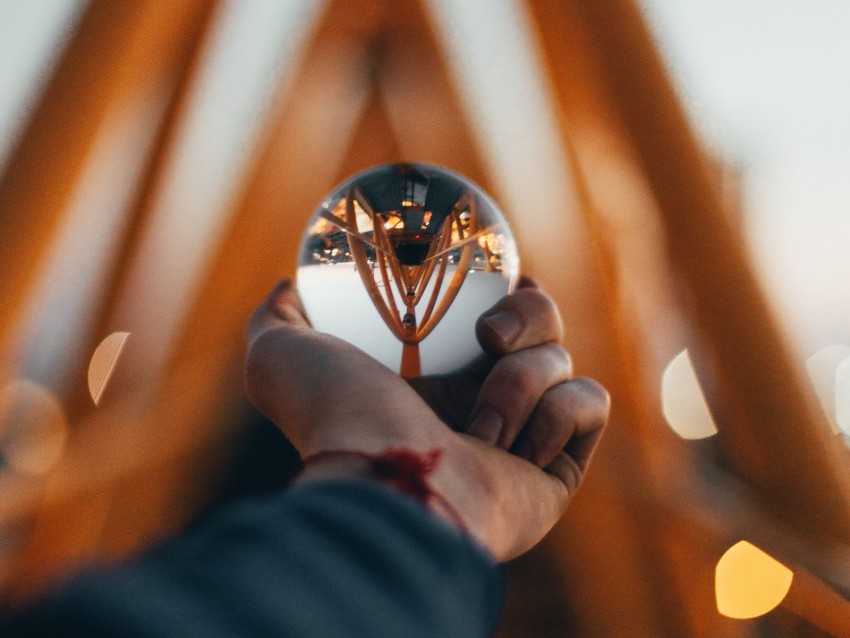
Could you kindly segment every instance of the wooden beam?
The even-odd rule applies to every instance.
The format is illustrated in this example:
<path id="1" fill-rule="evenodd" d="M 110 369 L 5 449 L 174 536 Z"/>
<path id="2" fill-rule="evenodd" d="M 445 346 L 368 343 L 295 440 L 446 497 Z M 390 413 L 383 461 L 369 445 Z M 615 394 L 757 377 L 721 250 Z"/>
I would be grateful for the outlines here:
<path id="1" fill-rule="evenodd" d="M 5 171 L 0 178 L 0 259 L 4 272 L 0 282 L 0 349 L 8 347 L 22 308 L 29 297 L 40 267 L 49 251 L 107 113 L 125 100 L 137 95 L 133 89 L 142 83 L 154 81 L 162 66 L 169 61 L 187 26 L 207 0 L 192 0 L 163 4 L 154 0 L 123 1 L 91 0 L 64 51 L 27 126 L 9 156 Z"/>
<path id="2" fill-rule="evenodd" d="M 172 500 L 169 507 L 165 492 L 175 485 L 162 485 L 155 495 L 133 487 L 147 477 L 138 472 L 123 489 L 121 498 L 137 505 L 115 510 L 114 528 L 147 530 L 135 536 L 137 542 L 150 538 L 171 521 L 185 519 L 188 509 L 202 505 L 205 487 L 216 481 L 212 463 L 204 463 L 201 455 L 222 460 L 238 425 L 243 401 L 242 374 L 245 323 L 255 307 L 279 277 L 295 275 L 299 243 L 308 217 L 333 185 L 368 94 L 371 65 L 369 42 L 374 26 L 344 3 L 333 3 L 314 30 L 292 85 L 273 111 L 245 183 L 229 216 L 228 226 L 207 267 L 194 297 L 187 302 L 186 320 L 155 389 L 154 398 L 140 425 L 149 431 L 161 430 L 167 442 L 148 455 L 148 466 L 161 465 L 178 453 L 178 466 L 171 470 L 173 476 L 191 476 L 203 467 L 209 472 L 188 498 Z M 127 548 L 127 539 L 113 539 L 108 528 L 103 538 L 104 548 Z M 350 37 L 338 37 L 347 26 Z M 160 504 L 148 510 L 149 503 Z"/>
<path id="3" fill-rule="evenodd" d="M 335 183 L 339 183 L 351 176 L 372 166 L 384 163 L 404 162 L 407 157 L 399 147 L 399 142 L 376 83 L 372 87 L 361 118 L 338 172 Z"/>
<path id="4" fill-rule="evenodd" d="M 307 220 L 333 185 L 369 93 L 368 77 L 371 71 L 371 56 L 367 34 L 345 38 L 335 37 L 350 19 L 357 23 L 355 12 L 335 2 L 328 10 L 327 18 L 314 35 L 289 95 L 263 139 L 253 167 L 231 214 L 228 226 L 212 258 L 187 314 L 188 319 L 171 356 L 171 371 L 190 361 L 206 361 L 212 378 L 221 377 L 223 371 L 234 364 L 234 357 L 244 350 L 244 327 L 252 311 L 279 278 L 295 275 L 299 245 Z M 172 386 L 172 380 L 167 379 L 162 388 Z"/>
<path id="5" fill-rule="evenodd" d="M 199 3 L 196 12 L 185 25 L 180 42 L 172 58 L 164 62 L 161 73 L 172 81 L 165 99 L 164 112 L 155 132 L 155 137 L 128 211 L 128 222 L 124 227 L 115 252 L 116 256 L 90 313 L 91 317 L 86 334 L 76 337 L 88 345 L 81 352 L 88 358 L 102 339 L 110 333 L 112 315 L 124 291 L 134 259 L 140 248 L 143 234 L 155 211 L 156 199 L 168 177 L 172 157 L 184 126 L 193 94 L 197 87 L 204 57 L 209 54 L 208 45 L 222 6 L 221 0 L 206 0 Z M 67 402 L 69 419 L 75 422 L 77 416 L 95 408 L 89 395 L 86 371 L 88 363 L 87 359 L 66 364 L 76 380 Z"/>
<path id="6" fill-rule="evenodd" d="M 489 192 L 492 183 L 487 172 L 480 148 L 470 125 L 471 114 L 464 108 L 461 97 L 462 88 L 453 74 L 436 32 L 436 28 L 422 4 L 422 0 L 405 0 L 393 3 L 386 19 L 386 28 L 382 35 L 378 72 L 380 89 L 397 141 L 406 161 L 418 161 L 440 165 L 466 176 Z"/>
<path id="7" fill-rule="evenodd" d="M 578 601 L 571 610 L 578 634 L 654 636 L 688 634 L 694 625 L 690 610 L 681 606 L 679 572 L 669 552 L 670 531 L 660 517 L 655 482 L 661 477 L 654 463 L 666 454 L 687 454 L 659 424 L 657 405 L 652 401 L 661 378 L 651 374 L 652 360 L 638 320 L 642 311 L 633 304 L 633 295 L 639 295 L 647 280 L 626 274 L 627 264 L 635 258 L 634 242 L 616 231 L 655 214 L 652 201 L 642 193 L 639 173 L 610 115 L 589 58 L 587 36 L 563 3 L 527 2 L 531 26 L 550 85 L 561 147 L 565 152 L 569 171 L 563 177 L 573 186 L 574 204 L 552 205 L 562 221 L 541 224 L 531 252 L 552 280 L 546 282 L 564 311 L 569 344 L 582 373 L 599 378 L 612 392 L 614 407 L 611 422 L 588 480 L 562 522 L 547 540 L 544 549 L 565 575 L 561 587 L 564 601 Z M 587 151 L 606 161 L 604 179 L 587 165 Z M 646 262 L 636 264 L 638 273 L 646 272 Z M 569 232 L 554 231 L 562 226 L 569 227 Z M 645 291 L 654 297 L 659 290 Z M 646 250 L 654 248 L 648 238 Z"/>
<path id="8" fill-rule="evenodd" d="M 635 533 L 650 538 L 651 552 L 667 564 L 670 576 L 660 604 L 663 615 L 673 610 L 690 632 L 730 635 L 748 634 L 747 627 L 723 619 L 715 612 L 709 577 L 714 564 L 712 556 L 706 554 L 704 532 L 695 532 L 691 539 L 682 525 L 669 523 L 670 515 L 663 513 L 670 495 L 671 465 L 693 472 L 696 448 L 672 443 L 660 422 L 657 390 L 661 374 L 657 367 L 658 353 L 646 352 L 647 340 L 641 332 L 649 325 L 639 317 L 653 312 L 653 305 L 670 315 L 674 310 L 667 257 L 658 228 L 657 207 L 643 175 L 644 166 L 633 147 L 631 135 L 620 118 L 618 105 L 623 96 L 615 97 L 598 60 L 600 45 L 587 27 L 581 2 L 554 3 L 543 0 L 532 0 L 528 3 L 540 36 L 541 51 L 547 63 L 561 112 L 562 137 L 578 172 L 575 180 L 584 209 L 591 212 L 589 223 L 597 250 L 608 256 L 602 260 L 613 330 L 621 355 L 620 359 L 626 384 L 613 386 L 615 404 L 625 399 L 630 404 L 631 425 L 641 433 L 637 442 L 649 459 L 641 482 L 649 484 L 651 497 L 634 510 L 633 517 L 640 524 Z M 668 335 L 653 341 L 667 348 L 682 336 Z M 722 528 L 731 515 L 716 510 L 716 523 Z M 680 498 L 692 493 L 677 484 Z M 627 480 L 621 489 L 631 493 L 632 487 Z M 608 468 L 595 467 L 594 472 L 609 472 Z M 637 300 L 643 307 L 627 308 Z M 587 569 L 589 564 L 580 562 L 579 569 Z M 640 490 L 627 498 L 640 498 Z M 622 463 L 634 470 L 633 463 Z"/>
<path id="9" fill-rule="evenodd" d="M 839 442 L 833 438 L 813 402 L 799 367 L 795 365 L 750 264 L 739 232 L 731 226 L 718 189 L 710 176 L 699 144 L 694 136 L 641 12 L 633 0 L 574 0 L 589 28 L 609 93 L 659 205 L 671 261 L 688 288 L 690 298 L 681 301 L 692 310 L 692 320 L 704 341 L 711 367 L 716 370 L 714 404 L 726 462 L 751 484 L 764 504 L 784 520 L 825 543 L 850 542 L 850 470 Z"/>

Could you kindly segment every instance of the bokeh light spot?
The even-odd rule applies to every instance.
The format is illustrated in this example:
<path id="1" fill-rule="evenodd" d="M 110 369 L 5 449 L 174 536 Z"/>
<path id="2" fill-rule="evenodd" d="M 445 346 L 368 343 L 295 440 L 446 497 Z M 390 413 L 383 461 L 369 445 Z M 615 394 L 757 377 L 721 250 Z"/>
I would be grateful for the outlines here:
<path id="1" fill-rule="evenodd" d="M 718 611 L 725 616 L 738 619 L 754 618 L 769 612 L 782 602 L 791 587 L 793 572 L 787 567 L 757 547 L 746 541 L 740 541 L 726 551 L 717 564 L 715 574 L 715 592 Z"/>
<path id="2" fill-rule="evenodd" d="M 67 420 L 61 404 L 50 390 L 32 381 L 25 379 L 15 379 L 0 388 L 0 451 L 5 465 L 18 472 L 31 475 L 45 474 L 55 466 L 63 453 L 68 432 Z"/>
<path id="3" fill-rule="evenodd" d="M 831 426 L 836 433 L 840 430 L 837 419 L 837 372 L 841 363 L 850 356 L 850 347 L 843 345 L 833 345 L 821 349 L 808 358 L 806 365 L 807 371 L 820 404 Z"/>
<path id="4" fill-rule="evenodd" d="M 88 386 L 93 402 L 98 405 L 112 375 L 129 336 L 128 332 L 114 332 L 105 338 L 97 347 L 90 361 L 88 372 Z"/>
<path id="5" fill-rule="evenodd" d="M 717 428 L 714 420 L 710 412 L 687 350 L 683 350 L 668 365 L 662 377 L 662 390 L 661 397 L 663 414 L 671 428 L 681 437 L 687 439 L 701 439 L 716 434 Z"/>
<path id="6" fill-rule="evenodd" d="M 835 377 L 835 417 L 837 427 L 846 434 L 850 436 L 850 355 L 837 366 Z"/>

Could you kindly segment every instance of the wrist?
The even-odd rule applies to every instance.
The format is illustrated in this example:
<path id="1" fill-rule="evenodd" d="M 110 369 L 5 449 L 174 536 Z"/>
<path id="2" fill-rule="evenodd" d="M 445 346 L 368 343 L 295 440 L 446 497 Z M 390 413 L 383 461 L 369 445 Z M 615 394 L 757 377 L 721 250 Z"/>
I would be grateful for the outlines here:
<path id="1" fill-rule="evenodd" d="M 416 451 L 405 448 L 387 448 L 382 453 L 372 454 L 359 450 L 336 450 L 320 452 L 305 459 L 302 469 L 296 477 L 295 482 L 339 478 L 348 478 L 382 483 L 419 502 L 434 514 L 463 531 L 469 533 L 467 525 L 457 509 L 448 498 L 432 486 L 431 475 L 440 463 L 444 451 L 438 447 L 425 452 Z"/>

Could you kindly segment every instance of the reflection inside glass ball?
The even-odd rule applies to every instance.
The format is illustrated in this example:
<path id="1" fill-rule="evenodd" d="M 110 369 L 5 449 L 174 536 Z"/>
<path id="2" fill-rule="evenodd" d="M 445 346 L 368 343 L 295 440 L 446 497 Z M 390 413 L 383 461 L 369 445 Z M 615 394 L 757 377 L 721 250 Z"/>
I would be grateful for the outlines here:
<path id="1" fill-rule="evenodd" d="M 298 286 L 307 316 L 317 330 L 341 337 L 406 377 L 447 372 L 466 364 L 481 352 L 473 331 L 476 317 L 515 287 L 519 264 L 515 241 L 506 221 L 492 200 L 468 179 L 445 169 L 425 164 L 382 165 L 357 174 L 333 191 L 310 218 L 301 246 L 298 273 Z"/>

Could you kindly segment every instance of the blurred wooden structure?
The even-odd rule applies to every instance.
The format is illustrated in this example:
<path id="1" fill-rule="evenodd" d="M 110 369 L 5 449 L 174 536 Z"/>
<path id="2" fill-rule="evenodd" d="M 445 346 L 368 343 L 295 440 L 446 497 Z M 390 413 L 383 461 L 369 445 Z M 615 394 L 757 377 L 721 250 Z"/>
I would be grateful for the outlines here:
<path id="1" fill-rule="evenodd" d="M 850 473 L 847 451 L 824 424 L 764 298 L 714 177 L 690 128 L 635 0 L 526 0 L 517 4 L 555 121 L 552 141 L 566 161 L 552 170 L 571 198 L 531 209 L 517 205 L 525 196 L 504 180 L 480 126 L 437 15 L 443 5 L 419 0 L 335 0 L 311 10 L 279 81 L 232 187 L 235 194 L 217 215 L 161 206 L 173 174 L 216 29 L 228 15 L 221 0 L 89 1 L 0 177 L 0 384 L 31 373 L 26 362 L 57 338 L 74 344 L 40 382 L 61 400 L 70 429 L 64 455 L 48 473 L 33 477 L 0 465 L 0 589 L 10 604 L 34 595 L 73 565 L 98 557 L 123 557 L 183 525 L 220 494 L 249 417 L 241 389 L 242 328 L 252 309 L 278 278 L 293 275 L 302 226 L 321 198 L 343 177 L 378 162 L 409 160 L 441 164 L 471 177 L 501 201 L 518 234 L 525 270 L 551 292 L 563 310 L 568 345 L 582 374 L 599 378 L 614 395 L 614 419 L 590 478 L 564 520 L 539 548 L 507 568 L 512 585 L 502 636 L 809 636 L 841 631 L 850 583 Z M 124 205 L 95 212 L 95 227 L 121 216 L 112 233 L 75 244 L 70 252 L 100 264 L 81 286 L 84 305 L 70 329 L 57 319 L 28 332 L 49 279 L 80 190 L 128 180 Z M 720 554 L 745 537 L 803 573 L 787 603 L 760 620 L 736 621 L 717 614 L 712 577 Z M 694 353 L 720 431 L 713 440 L 681 441 L 663 424 L 658 395 L 663 365 L 686 345 Z M 115 329 L 132 334 L 101 406 L 91 404 L 84 383 L 90 353 Z M 148 140 L 124 165 L 97 163 L 102 146 L 129 144 L 132 129 Z M 186 265 L 179 253 L 194 249 L 199 259 Z M 214 227 L 200 241 L 198 227 Z"/>

